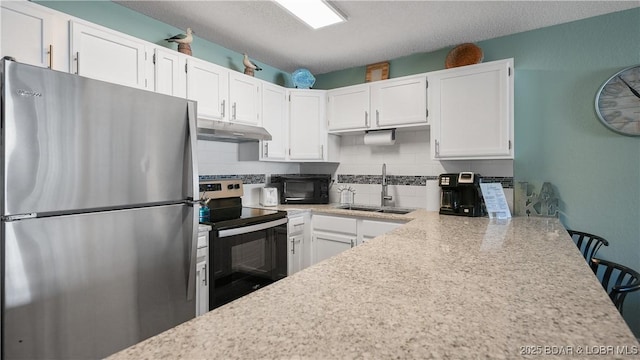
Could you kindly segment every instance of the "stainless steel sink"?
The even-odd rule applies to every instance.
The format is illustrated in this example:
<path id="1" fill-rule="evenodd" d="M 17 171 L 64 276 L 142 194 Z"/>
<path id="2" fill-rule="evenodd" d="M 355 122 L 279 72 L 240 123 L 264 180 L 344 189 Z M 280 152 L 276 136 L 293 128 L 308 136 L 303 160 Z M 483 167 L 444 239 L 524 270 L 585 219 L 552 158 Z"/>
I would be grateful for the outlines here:
<path id="1" fill-rule="evenodd" d="M 401 208 L 393 207 L 385 207 L 362 205 L 339 205 L 335 208 L 342 209 L 359 211 L 374 212 L 394 214 L 408 214 L 416 209 Z"/>

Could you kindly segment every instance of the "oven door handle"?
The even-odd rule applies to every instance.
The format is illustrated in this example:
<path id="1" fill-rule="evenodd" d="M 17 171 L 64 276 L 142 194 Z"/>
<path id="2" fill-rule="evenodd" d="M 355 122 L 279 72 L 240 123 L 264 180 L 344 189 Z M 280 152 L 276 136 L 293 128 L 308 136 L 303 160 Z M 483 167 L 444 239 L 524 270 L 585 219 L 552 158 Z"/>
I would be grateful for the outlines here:
<path id="1" fill-rule="evenodd" d="M 263 230 L 275 227 L 281 225 L 286 224 L 288 220 L 287 218 L 282 218 L 284 219 L 280 219 L 264 223 L 261 223 L 253 225 L 224 230 L 218 231 L 218 238 L 221 238 L 249 233 Z"/>

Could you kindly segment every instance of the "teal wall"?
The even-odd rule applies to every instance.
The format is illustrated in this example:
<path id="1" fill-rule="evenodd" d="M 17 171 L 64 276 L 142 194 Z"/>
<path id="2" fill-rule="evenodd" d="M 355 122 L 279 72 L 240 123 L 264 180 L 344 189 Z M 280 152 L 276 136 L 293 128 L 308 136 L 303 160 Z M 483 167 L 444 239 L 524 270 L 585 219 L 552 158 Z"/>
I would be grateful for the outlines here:
<path id="1" fill-rule="evenodd" d="M 561 220 L 568 227 L 602 235 L 611 241 L 610 247 L 601 249 L 600 256 L 640 270 L 640 137 L 625 137 L 612 132 L 598 122 L 594 109 L 595 93 L 603 82 L 620 69 L 640 63 L 640 8 L 480 42 L 477 44 L 484 50 L 484 62 L 513 57 L 515 61 L 515 180 L 539 185 L 546 180 L 554 185 L 561 200 Z M 175 50 L 175 44 L 168 45 L 162 39 L 183 31 L 110 2 L 100 1 L 38 1 L 43 5 Z M 390 78 L 442 69 L 448 48 L 439 51 L 408 56 L 390 60 Z M 191 46 L 196 57 L 242 72 L 241 55 L 210 42 L 197 38 Z M 364 82 L 365 66 L 317 75 L 316 89 L 327 89 Z M 625 319 L 640 338 L 640 293 L 626 297 Z M 290 75 L 264 64 L 264 71 L 256 73 L 256 78 L 291 87 Z"/>
<path id="2" fill-rule="evenodd" d="M 39 4 L 73 16 L 82 19 L 92 22 L 170 49 L 177 50 L 177 44 L 164 41 L 164 39 L 179 33 L 184 33 L 185 29 L 179 29 L 129 9 L 113 2 L 101 0 L 87 1 L 68 1 L 49 0 L 45 1 L 33 1 Z M 196 36 L 191 46 L 194 57 L 232 69 L 240 72 L 244 72 L 243 58 L 242 54 L 232 51 L 214 43 L 207 41 Z M 281 86 L 292 87 L 291 75 L 254 59 L 264 70 L 255 73 L 255 77 Z"/>
<path id="3" fill-rule="evenodd" d="M 515 62 L 515 154 L 514 169 L 515 181 L 527 181 L 538 186 L 547 180 L 554 185 L 561 202 L 561 220 L 566 227 L 599 234 L 610 240 L 610 247 L 600 249 L 599 256 L 624 264 L 640 271 L 640 137 L 622 136 L 609 130 L 599 123 L 594 110 L 595 95 L 602 83 L 619 70 L 640 63 L 640 9 L 635 9 L 484 41 L 477 43 L 484 50 L 484 61 L 513 58 Z M 390 77 L 443 69 L 446 55 L 449 49 L 390 60 Z M 364 82 L 365 66 L 316 75 L 316 88 L 327 89 Z M 640 338 L 640 292 L 626 297 L 625 318 L 636 335 Z"/>

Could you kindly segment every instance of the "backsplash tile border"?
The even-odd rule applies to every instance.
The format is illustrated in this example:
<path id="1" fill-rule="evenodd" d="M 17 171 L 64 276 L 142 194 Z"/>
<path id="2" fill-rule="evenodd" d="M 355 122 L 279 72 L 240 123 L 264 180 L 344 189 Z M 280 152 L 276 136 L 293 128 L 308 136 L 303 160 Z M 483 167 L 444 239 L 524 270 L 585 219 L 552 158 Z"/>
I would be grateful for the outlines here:
<path id="1" fill-rule="evenodd" d="M 198 180 L 204 181 L 234 179 L 241 179 L 244 184 L 263 184 L 267 183 L 267 174 L 237 174 L 235 175 L 200 175 Z M 415 186 L 426 186 L 426 181 L 437 181 L 438 176 L 420 176 L 398 175 L 387 175 L 388 185 Z M 346 184 L 381 184 L 382 179 L 382 175 L 363 175 L 337 174 L 337 183 Z M 499 177 L 483 176 L 481 181 L 486 183 L 493 182 L 497 182 L 501 183 L 502 187 L 508 189 L 514 189 L 514 184 L 513 177 Z M 286 175 L 290 174 L 272 174 L 269 176 Z M 318 174 L 300 174 L 303 175 L 320 175 Z M 328 174 L 319 174 L 323 176 Z"/>
<path id="2" fill-rule="evenodd" d="M 244 184 L 264 184 L 266 181 L 266 174 L 238 174 L 234 175 L 199 175 L 199 181 L 225 180 L 232 179 L 241 179 Z"/>
<path id="3" fill-rule="evenodd" d="M 395 175 L 388 175 L 387 178 L 388 185 L 422 186 L 425 186 L 427 181 L 437 181 L 439 176 L 417 176 Z M 360 175 L 340 174 L 337 175 L 338 183 L 349 184 L 381 184 L 382 180 L 382 175 Z M 491 182 L 500 182 L 503 188 L 513 188 L 513 177 L 496 177 L 484 176 L 481 181 L 486 183 Z"/>

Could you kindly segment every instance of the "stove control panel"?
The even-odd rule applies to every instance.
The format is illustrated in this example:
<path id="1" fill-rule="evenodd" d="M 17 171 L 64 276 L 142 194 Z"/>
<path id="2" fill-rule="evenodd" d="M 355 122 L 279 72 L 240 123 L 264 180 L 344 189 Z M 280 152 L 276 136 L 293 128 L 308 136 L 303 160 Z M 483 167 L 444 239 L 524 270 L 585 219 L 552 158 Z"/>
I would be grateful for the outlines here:
<path id="1" fill-rule="evenodd" d="M 200 198 L 210 199 L 241 197 L 243 194 L 243 185 L 242 180 L 236 179 L 229 179 L 227 180 L 214 180 L 200 181 L 199 186 Z"/>

